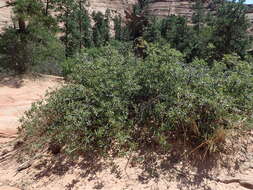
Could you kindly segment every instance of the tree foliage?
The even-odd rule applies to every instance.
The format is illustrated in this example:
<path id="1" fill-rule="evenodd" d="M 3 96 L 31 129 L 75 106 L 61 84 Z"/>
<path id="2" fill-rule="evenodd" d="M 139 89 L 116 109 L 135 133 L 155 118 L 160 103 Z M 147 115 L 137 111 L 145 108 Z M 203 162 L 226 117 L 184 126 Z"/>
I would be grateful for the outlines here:
<path id="1" fill-rule="evenodd" d="M 115 39 L 116 40 L 120 41 L 123 40 L 123 28 L 122 24 L 123 25 L 122 21 L 122 17 L 119 15 L 118 15 L 112 20 L 114 21 L 114 25 Z"/>
<path id="2" fill-rule="evenodd" d="M 192 22 L 194 25 L 194 27 L 193 27 L 196 32 L 199 33 L 206 23 L 206 15 L 205 11 L 206 12 L 203 1 L 201 0 L 197 0 L 193 6 L 193 10 L 194 12 L 192 16 Z"/>
<path id="3" fill-rule="evenodd" d="M 214 31 L 212 40 L 216 48 L 216 52 L 215 53 L 218 58 L 225 54 L 236 53 L 241 56 L 245 56 L 247 48 L 249 48 L 250 40 L 248 34 L 248 30 L 250 26 L 246 13 L 247 8 L 244 5 L 242 0 L 238 2 L 234 1 L 225 1 L 219 4 L 213 22 Z"/>
<path id="4" fill-rule="evenodd" d="M 93 30 L 93 34 L 94 44 L 97 48 L 98 47 L 105 45 L 110 39 L 110 12 L 108 9 L 105 14 L 105 15 L 100 12 L 95 13 L 94 11 L 92 15 L 94 21 Z"/>
<path id="5" fill-rule="evenodd" d="M 91 23 L 89 15 L 85 7 L 85 0 L 71 1 L 73 0 L 53 0 L 53 9 L 58 13 L 57 18 L 59 24 L 63 24 L 63 27 L 61 27 L 61 30 L 63 34 L 62 38 L 61 38 L 65 45 L 66 51 L 66 56 L 71 56 L 82 49 L 84 47 L 91 47 L 92 45 L 92 38 Z"/>
<path id="6" fill-rule="evenodd" d="M 54 19 L 50 15 L 46 15 L 44 11 L 45 6 L 41 1 L 27 0 L 16 0 L 13 9 L 14 13 L 13 20 L 13 26 L 6 28 L 4 32 L 0 35 L 0 54 L 1 64 L 5 67 L 13 69 L 18 73 L 22 73 L 32 69 L 35 65 L 41 65 L 41 71 L 45 70 L 44 66 L 54 67 L 59 61 L 64 59 L 64 49 L 61 45 L 60 41 L 55 37 L 56 28 L 56 23 Z"/>

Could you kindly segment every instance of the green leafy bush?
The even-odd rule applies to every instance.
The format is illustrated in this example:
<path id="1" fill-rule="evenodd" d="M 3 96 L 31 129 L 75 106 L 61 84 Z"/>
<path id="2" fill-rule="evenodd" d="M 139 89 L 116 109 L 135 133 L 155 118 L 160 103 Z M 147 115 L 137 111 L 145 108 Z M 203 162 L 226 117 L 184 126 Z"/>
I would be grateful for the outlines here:
<path id="1" fill-rule="evenodd" d="M 148 146 L 155 146 L 166 150 L 172 137 L 176 137 L 193 146 L 206 148 L 210 151 L 215 151 L 224 139 L 225 131 L 233 126 L 233 118 L 243 117 L 248 118 L 252 112 L 253 88 L 252 65 L 230 55 L 224 57 L 223 61 L 217 62 L 211 67 L 204 60 L 196 60 L 189 64 L 185 64 L 181 53 L 169 47 L 150 44 L 147 51 L 147 56 L 144 60 L 134 57 L 131 52 L 123 54 L 110 46 L 104 47 L 102 51 L 98 50 L 98 55 L 90 50 L 85 51 L 73 60 L 76 64 L 72 67 L 69 76 L 71 82 L 59 90 L 48 94 L 47 99 L 33 105 L 22 120 L 21 132 L 29 144 L 38 144 L 45 146 L 52 143 L 61 146 L 62 150 L 71 154 L 91 151 L 101 153 L 105 153 L 112 150 L 116 153 L 132 149 L 137 149 Z"/>
<path id="2" fill-rule="evenodd" d="M 108 55 L 108 47 L 115 49 L 117 52 L 118 53 L 124 56 L 128 56 L 130 53 L 133 45 L 131 44 L 133 43 L 126 42 L 122 42 L 115 40 L 113 41 L 111 41 L 109 45 L 97 48 L 96 47 L 90 48 L 86 48 L 82 49 L 81 53 L 77 54 L 77 56 L 68 58 L 64 61 L 61 64 L 62 73 L 64 77 L 68 78 L 68 77 L 72 72 L 73 74 L 73 69 L 78 65 L 82 64 L 87 61 L 91 61 L 91 62 L 95 59 L 99 58 L 100 57 L 107 57 Z"/>

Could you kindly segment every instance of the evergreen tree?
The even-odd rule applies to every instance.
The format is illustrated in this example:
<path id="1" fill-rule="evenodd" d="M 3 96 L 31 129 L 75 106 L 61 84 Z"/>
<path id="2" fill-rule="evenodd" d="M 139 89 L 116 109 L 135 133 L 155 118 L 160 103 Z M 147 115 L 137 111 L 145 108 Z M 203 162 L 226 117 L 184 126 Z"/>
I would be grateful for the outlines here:
<path id="1" fill-rule="evenodd" d="M 93 21 L 94 19 L 93 34 L 93 38 L 94 44 L 97 48 L 98 47 L 105 45 L 110 39 L 110 29 L 109 25 L 110 19 L 110 14 L 108 10 L 107 10 L 105 15 L 100 12 L 95 13 L 95 12 L 92 13 Z"/>
<path id="2" fill-rule="evenodd" d="M 174 49 L 175 48 L 184 53 L 188 53 L 190 50 L 191 43 L 191 39 L 188 37 L 193 35 L 192 34 L 190 28 L 187 24 L 187 22 L 186 18 L 179 16 L 171 15 L 173 16 L 166 17 L 168 18 L 162 20 L 161 27 L 161 33 L 162 37 L 168 41 L 171 45 Z"/>
<path id="3" fill-rule="evenodd" d="M 192 22 L 194 25 L 194 30 L 198 33 L 200 33 L 201 30 L 204 26 L 206 18 L 204 5 L 202 1 L 203 0 L 197 0 L 193 6 L 194 13 L 193 14 L 192 18 Z"/>
<path id="4" fill-rule="evenodd" d="M 64 43 L 66 50 L 66 56 L 70 56 L 74 54 L 75 52 L 79 47 L 79 41 L 80 37 L 76 35 L 80 34 L 79 30 L 78 29 L 78 13 L 77 11 L 79 7 L 76 1 L 68 0 L 53 0 L 54 8 L 54 10 L 58 13 L 57 16 L 58 23 L 62 23 L 63 27 L 61 27 L 61 31 L 63 35 L 62 37 L 61 35 L 61 39 Z"/>
<path id="5" fill-rule="evenodd" d="M 93 46 L 93 42 L 92 31 L 91 20 L 88 12 L 86 9 L 82 11 L 83 16 L 82 14 L 81 18 L 83 19 L 81 19 L 82 23 L 81 24 L 82 31 L 83 37 L 82 35 L 82 40 L 84 43 L 83 47 L 89 48 Z"/>
<path id="6" fill-rule="evenodd" d="M 60 59 L 65 57 L 60 53 L 64 52 L 60 42 L 57 40 L 55 30 L 56 32 L 56 23 L 53 17 L 44 13 L 45 7 L 42 1 L 36 0 L 16 0 L 13 4 L 13 10 L 14 14 L 13 19 L 13 27 L 6 28 L 4 32 L 0 36 L 0 63 L 7 67 L 15 70 L 16 72 L 21 73 L 25 72 L 35 66 L 35 65 L 44 67 L 46 63 L 49 67 L 56 63 Z"/>
<path id="7" fill-rule="evenodd" d="M 213 61 L 213 56 L 214 46 L 211 41 L 212 35 L 212 27 L 208 26 L 204 26 L 200 31 L 193 30 L 191 37 L 191 48 L 189 52 L 187 53 L 186 58 L 188 62 L 191 62 L 196 58 L 204 59 L 205 61 L 209 62 L 209 63 Z"/>
<path id="8" fill-rule="evenodd" d="M 250 44 L 250 39 L 247 31 L 248 31 L 250 25 L 246 15 L 246 11 L 247 9 L 242 0 L 238 2 L 234 1 L 225 1 L 220 3 L 217 9 L 213 23 L 214 31 L 212 39 L 214 46 L 215 44 L 217 58 L 219 59 L 225 54 L 236 53 L 243 57 L 246 53 L 246 51 Z"/>
<path id="9" fill-rule="evenodd" d="M 62 32 L 63 33 L 62 40 L 64 42 L 66 49 L 66 56 L 72 56 L 75 52 L 80 51 L 81 48 L 85 47 L 89 47 L 92 45 L 92 41 L 91 28 L 90 19 L 87 11 L 85 8 L 85 0 L 79 0 L 75 1 L 69 0 L 53 0 L 54 10 L 58 13 L 57 18 L 59 23 L 63 23 Z"/>
<path id="10" fill-rule="evenodd" d="M 147 27 L 148 23 L 148 18 L 144 9 L 147 5 L 148 1 L 146 0 L 138 0 L 138 3 L 134 5 L 131 11 L 125 11 L 126 15 L 126 29 L 128 36 L 130 40 L 134 40 L 140 37 L 142 37 L 146 27 Z M 126 34 L 125 36 L 127 36 Z"/>
<path id="11" fill-rule="evenodd" d="M 107 43 L 110 39 L 110 26 L 111 14 L 109 9 L 107 9 L 105 13 L 104 27 L 103 25 L 104 29 L 101 30 L 104 30 L 104 38 Z"/>
<path id="12" fill-rule="evenodd" d="M 84 5 L 85 1 L 83 0 L 79 0 L 78 3 L 78 9 L 76 10 L 78 15 L 77 21 L 78 23 L 79 35 L 78 33 L 79 41 L 79 49 L 83 49 L 81 48 L 86 47 L 88 48 L 92 46 L 92 31 L 91 22 L 88 11 L 85 9 Z"/>
<path id="13" fill-rule="evenodd" d="M 122 40 L 125 41 L 130 41 L 132 38 L 131 34 L 131 30 L 129 26 L 130 25 L 125 25 L 124 27 L 123 25 L 122 34 Z"/>
<path id="14" fill-rule="evenodd" d="M 120 15 L 118 16 L 117 16 L 113 19 L 114 23 L 115 38 L 115 40 L 117 40 L 121 41 L 123 37 L 122 28 L 122 19 Z"/>
<path id="15" fill-rule="evenodd" d="M 39 23 L 46 27 L 50 30 L 56 30 L 57 26 L 55 19 L 50 15 L 49 14 L 45 14 L 44 9 L 45 11 L 45 5 L 42 0 L 14 0 L 16 1 L 12 2 L 14 15 L 13 19 L 14 25 L 14 27 L 19 29 L 19 32 L 21 32 L 25 33 L 26 31 L 27 25 L 32 23 Z"/>
<path id="16" fill-rule="evenodd" d="M 194 12 L 192 17 L 193 29 L 193 33 L 191 37 L 191 43 L 192 47 L 190 52 L 186 55 L 188 61 L 190 62 L 196 57 L 204 59 L 208 61 L 210 52 L 209 51 L 213 49 L 210 47 L 213 47 L 210 41 L 212 34 L 212 28 L 208 25 L 211 20 L 211 14 L 206 13 L 203 1 L 201 0 L 197 0 L 193 6 L 193 8 Z"/>
<path id="17" fill-rule="evenodd" d="M 160 40 L 161 38 L 161 22 L 158 18 L 154 17 L 150 17 L 152 18 L 149 18 L 149 21 L 144 31 L 144 34 L 143 35 L 145 40 L 149 42 L 156 42 Z"/>

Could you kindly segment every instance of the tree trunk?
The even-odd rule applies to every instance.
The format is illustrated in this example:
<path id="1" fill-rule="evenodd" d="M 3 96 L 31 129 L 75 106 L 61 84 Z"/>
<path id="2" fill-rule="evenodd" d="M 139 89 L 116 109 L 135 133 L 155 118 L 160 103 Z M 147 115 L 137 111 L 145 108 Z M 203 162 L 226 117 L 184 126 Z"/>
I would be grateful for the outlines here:
<path id="1" fill-rule="evenodd" d="M 51 0 L 46 0 L 46 6 L 45 11 L 45 15 L 48 16 L 49 5 L 49 1 Z"/>
<path id="2" fill-rule="evenodd" d="M 26 24 L 23 18 L 19 17 L 18 19 L 19 31 L 21 33 L 25 33 L 26 29 Z"/>
<path id="3" fill-rule="evenodd" d="M 80 35 L 79 33 L 80 37 L 79 47 L 80 45 L 79 49 L 80 47 L 79 51 L 81 51 L 83 45 L 82 42 L 82 16 L 81 15 L 83 14 L 82 5 L 82 0 L 79 0 L 79 12 L 80 10 L 79 17 L 79 29 Z"/>

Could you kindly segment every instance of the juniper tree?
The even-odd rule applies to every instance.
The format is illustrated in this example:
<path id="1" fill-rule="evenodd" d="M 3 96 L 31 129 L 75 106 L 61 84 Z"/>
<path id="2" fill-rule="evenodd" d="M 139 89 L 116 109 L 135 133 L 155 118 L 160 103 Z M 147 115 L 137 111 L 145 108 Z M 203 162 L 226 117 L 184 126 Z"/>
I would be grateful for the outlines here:
<path id="1" fill-rule="evenodd" d="M 42 68 L 46 61 L 49 65 L 49 59 L 51 65 L 59 60 L 58 54 L 61 58 L 62 57 L 61 53 L 63 50 L 60 43 L 56 37 L 56 30 L 57 26 L 55 21 L 53 17 L 44 13 L 45 5 L 42 1 L 38 0 L 16 0 L 12 2 L 13 10 L 13 27 L 11 26 L 5 29 L 3 33 L 0 36 L 0 62 L 5 66 L 14 70 L 19 73 L 22 73 L 30 69 L 36 65 L 41 65 Z"/>
<path id="2" fill-rule="evenodd" d="M 183 17 L 174 15 L 167 17 L 168 18 L 162 20 L 161 27 L 161 33 L 162 37 L 168 41 L 171 45 L 172 47 L 177 49 L 185 53 L 191 50 L 189 50 L 189 49 L 191 38 L 190 40 L 189 36 L 192 36 L 190 28 L 187 24 L 187 19 Z"/>
<path id="3" fill-rule="evenodd" d="M 216 54 L 218 59 L 222 57 L 225 54 L 236 53 L 242 57 L 246 54 L 246 51 L 250 44 L 250 39 L 247 31 L 248 31 L 250 25 L 246 15 L 247 9 L 245 5 L 243 0 L 237 2 L 234 0 L 232 1 L 222 1 L 218 6 L 213 23 L 214 32 L 212 40 L 216 48 Z"/>
<path id="4" fill-rule="evenodd" d="M 65 45 L 66 49 L 66 56 L 72 56 L 75 52 L 80 51 L 81 48 L 86 47 L 90 47 L 92 44 L 91 25 L 89 16 L 85 6 L 85 0 L 79 0 L 75 1 L 71 0 L 53 0 L 54 9 L 58 14 L 57 16 L 58 22 L 63 24 L 63 26 L 61 30 L 63 34 L 62 39 Z"/>
<path id="5" fill-rule="evenodd" d="M 114 25 L 115 39 L 121 41 L 123 36 L 122 25 L 122 17 L 119 15 L 118 15 L 112 20 L 114 21 Z"/>
<path id="6" fill-rule="evenodd" d="M 160 40 L 161 38 L 161 20 L 155 17 L 152 17 L 148 19 L 148 23 L 146 27 L 145 28 L 143 35 L 145 40 L 147 40 L 149 42 L 156 42 Z"/>
<path id="7" fill-rule="evenodd" d="M 193 6 L 194 13 L 193 14 L 192 18 L 192 22 L 194 25 L 194 30 L 198 33 L 200 33 L 200 30 L 204 27 L 206 18 L 205 12 L 205 8 L 203 3 L 202 0 L 197 0 Z"/>
<path id="8" fill-rule="evenodd" d="M 94 21 L 93 30 L 93 37 L 94 45 L 97 47 L 103 46 L 107 42 L 110 40 L 110 29 L 109 25 L 110 19 L 110 15 L 109 10 L 107 10 L 105 16 L 103 13 L 99 12 L 94 12 L 92 13 L 92 17 Z"/>

